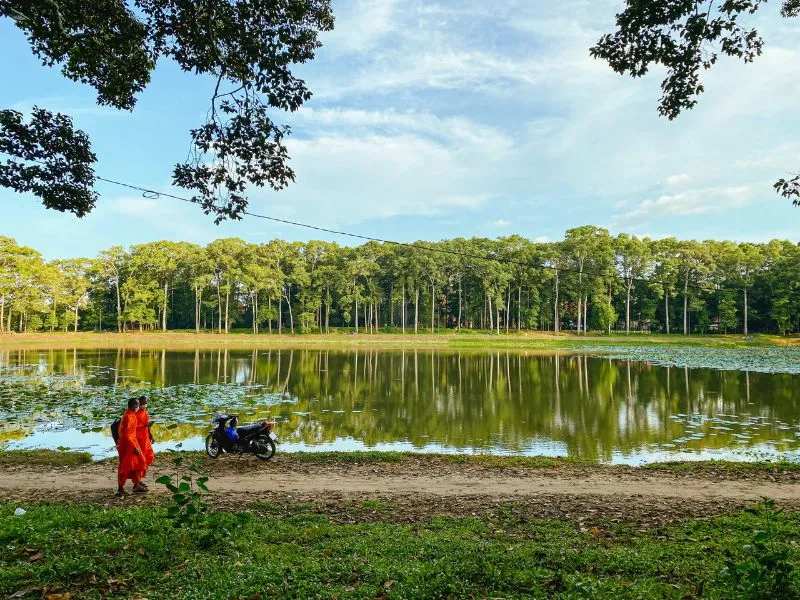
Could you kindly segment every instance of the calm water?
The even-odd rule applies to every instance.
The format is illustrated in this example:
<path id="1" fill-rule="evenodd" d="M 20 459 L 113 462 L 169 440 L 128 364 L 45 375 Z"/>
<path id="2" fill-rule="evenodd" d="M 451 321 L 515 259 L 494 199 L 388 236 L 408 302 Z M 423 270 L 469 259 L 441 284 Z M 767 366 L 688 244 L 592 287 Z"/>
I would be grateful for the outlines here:
<path id="1" fill-rule="evenodd" d="M 277 419 L 282 451 L 376 448 L 421 451 L 573 456 L 608 462 L 640 463 L 654 460 L 709 458 L 748 459 L 781 456 L 798 459 L 800 446 L 800 375 L 660 366 L 644 362 L 575 355 L 538 354 L 521 352 L 250 350 L 159 351 L 155 350 L 38 350 L 0 352 L 0 443 L 7 448 L 84 448 L 99 457 L 114 451 L 108 426 L 131 394 L 145 392 L 151 399 L 150 414 L 159 424 L 154 430 L 160 448 L 200 449 L 212 415 L 220 411 L 239 412 L 242 422 L 264 418 Z"/>

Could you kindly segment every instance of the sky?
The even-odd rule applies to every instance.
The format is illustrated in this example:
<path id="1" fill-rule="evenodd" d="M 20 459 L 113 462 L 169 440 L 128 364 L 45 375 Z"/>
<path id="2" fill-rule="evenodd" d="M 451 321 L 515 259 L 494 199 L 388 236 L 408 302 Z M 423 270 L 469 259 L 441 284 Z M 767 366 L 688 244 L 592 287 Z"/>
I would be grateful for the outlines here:
<path id="1" fill-rule="evenodd" d="M 590 224 L 641 236 L 760 241 L 779 238 L 797 241 L 800 210 L 772 192 L 772 182 L 800 169 L 797 101 L 800 76 L 799 21 L 779 18 L 779 4 L 768 5 L 751 20 L 766 39 L 766 52 L 751 66 L 726 58 L 703 76 L 706 90 L 696 108 L 671 122 L 656 113 L 663 71 L 657 69 L 640 80 L 616 75 L 605 63 L 590 58 L 589 49 L 603 33 L 614 31 L 614 17 L 624 4 L 615 0 L 507 1 L 333 0 L 337 28 L 324 36 L 316 60 L 296 68 L 315 95 L 297 114 L 274 113 L 275 119 L 294 128 L 287 144 L 298 181 L 282 192 L 252 189 L 250 211 L 376 237 L 404 241 L 519 234 L 540 241 L 560 239 L 567 228 Z M 187 158 L 190 129 L 204 122 L 214 82 L 183 73 L 172 63 L 162 60 L 132 114 L 97 106 L 92 88 L 63 79 L 58 70 L 41 66 L 9 19 L 0 19 L 0 51 L 6 83 L 0 87 L 0 106 L 26 110 L 35 105 L 71 114 L 76 125 L 90 134 L 97 157 L 96 174 L 149 188 L 189 195 L 169 188 L 173 165 Z M 325 239 L 351 245 L 353 240 L 249 217 L 217 226 L 195 206 L 166 198 L 148 199 L 133 191 L 100 182 L 98 207 L 85 219 L 46 210 L 36 198 L 0 188 L 0 233 L 41 251 L 46 258 L 93 256 L 106 247 L 167 239 L 201 243 L 232 235 L 256 244 L 278 237 L 289 240 Z"/>

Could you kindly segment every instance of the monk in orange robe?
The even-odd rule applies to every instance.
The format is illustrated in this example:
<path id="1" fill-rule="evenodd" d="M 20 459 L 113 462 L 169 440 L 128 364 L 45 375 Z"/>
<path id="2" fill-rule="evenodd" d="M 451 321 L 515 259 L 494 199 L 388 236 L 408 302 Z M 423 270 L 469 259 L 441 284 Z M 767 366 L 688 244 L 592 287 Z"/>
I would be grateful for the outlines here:
<path id="1" fill-rule="evenodd" d="M 147 409 L 147 397 L 142 395 L 139 399 L 139 409 L 136 414 L 138 423 L 137 430 L 137 439 L 144 456 L 146 464 L 144 478 L 146 471 L 154 461 L 154 452 L 152 446 L 154 439 L 152 435 L 151 428 L 152 424 Z M 146 487 L 143 482 L 142 485 Z"/>
<path id="2" fill-rule="evenodd" d="M 143 493 L 148 490 L 141 482 L 147 466 L 144 455 L 137 439 L 139 401 L 135 398 L 131 398 L 128 402 L 128 408 L 121 419 L 119 426 L 119 438 L 117 444 L 119 456 L 118 479 L 118 487 L 117 496 L 126 494 L 124 486 L 128 479 L 133 480 L 133 493 Z"/>

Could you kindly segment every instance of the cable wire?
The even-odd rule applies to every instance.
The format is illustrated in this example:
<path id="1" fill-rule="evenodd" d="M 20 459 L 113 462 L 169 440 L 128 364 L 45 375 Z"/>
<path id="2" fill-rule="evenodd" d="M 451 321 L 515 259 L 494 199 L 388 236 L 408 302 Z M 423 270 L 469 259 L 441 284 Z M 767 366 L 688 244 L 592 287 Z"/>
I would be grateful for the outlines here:
<path id="1" fill-rule="evenodd" d="M 510 258 L 485 256 L 438 247 L 386 239 L 333 229 L 243 210 L 242 214 L 252 217 L 341 236 L 379 243 L 404 247 L 484 261 L 491 261 L 529 268 L 550 270 L 559 273 L 570 273 L 604 279 L 611 278 L 639 283 L 656 284 L 664 286 L 675 285 L 661 280 L 636 277 L 628 277 L 615 273 L 601 273 L 590 270 L 581 271 L 577 269 L 568 267 L 558 267 L 554 265 L 515 260 Z M 163 197 L 197 205 L 195 200 L 99 176 L 95 176 L 97 180 L 142 192 L 143 197 L 150 199 L 157 199 Z M 725 287 L 709 288 L 692 282 L 689 287 L 706 292 L 725 291 Z M 739 288 L 726 288 L 732 291 L 739 291 Z"/>

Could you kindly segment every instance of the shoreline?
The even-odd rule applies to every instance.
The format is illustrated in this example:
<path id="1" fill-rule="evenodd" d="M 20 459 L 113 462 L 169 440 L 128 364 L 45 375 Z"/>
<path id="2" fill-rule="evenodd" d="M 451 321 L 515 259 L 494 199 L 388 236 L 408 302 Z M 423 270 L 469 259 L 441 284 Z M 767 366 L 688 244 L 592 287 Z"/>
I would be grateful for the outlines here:
<path id="1" fill-rule="evenodd" d="M 800 336 L 755 335 L 748 338 L 738 335 L 618 334 L 609 335 L 593 333 L 586 336 L 572 333 L 516 332 L 498 334 L 449 331 L 437 334 L 423 333 L 354 333 L 339 331 L 328 334 L 313 333 L 305 334 L 232 333 L 224 334 L 169 331 L 140 333 L 90 332 L 0 334 L 0 349 L 15 350 L 40 349 L 76 349 L 119 348 L 176 350 L 189 349 L 245 348 L 249 349 L 270 348 L 324 349 L 341 348 L 402 349 L 433 349 L 486 350 L 492 349 L 558 351 L 574 352 L 584 348 L 611 346 L 642 346 L 736 348 L 800 348 Z"/>
<path id="2" fill-rule="evenodd" d="M 792 481 L 800 481 L 800 462 L 781 460 L 730 461 L 726 460 L 700 460 L 655 462 L 638 465 L 612 464 L 565 457 L 529 456 L 478 454 L 447 454 L 368 450 L 362 451 L 279 452 L 275 456 L 288 466 L 309 465 L 428 465 L 433 464 L 462 465 L 465 470 L 473 468 L 479 471 L 564 471 L 608 473 L 661 473 L 693 475 L 710 474 L 714 476 L 734 478 L 740 475 L 764 474 L 773 482 L 777 476 L 786 476 Z M 90 453 L 72 450 L 21 449 L 17 450 L 0 449 L 0 471 L 9 467 L 77 467 L 83 465 L 103 465 L 117 462 L 115 456 L 95 460 Z M 210 459 L 203 451 L 188 450 L 159 452 L 162 462 L 181 458 L 185 461 L 202 461 L 210 465 L 222 465 L 238 459 L 227 457 L 221 461 Z M 256 465 L 275 464 L 252 462 Z"/>

